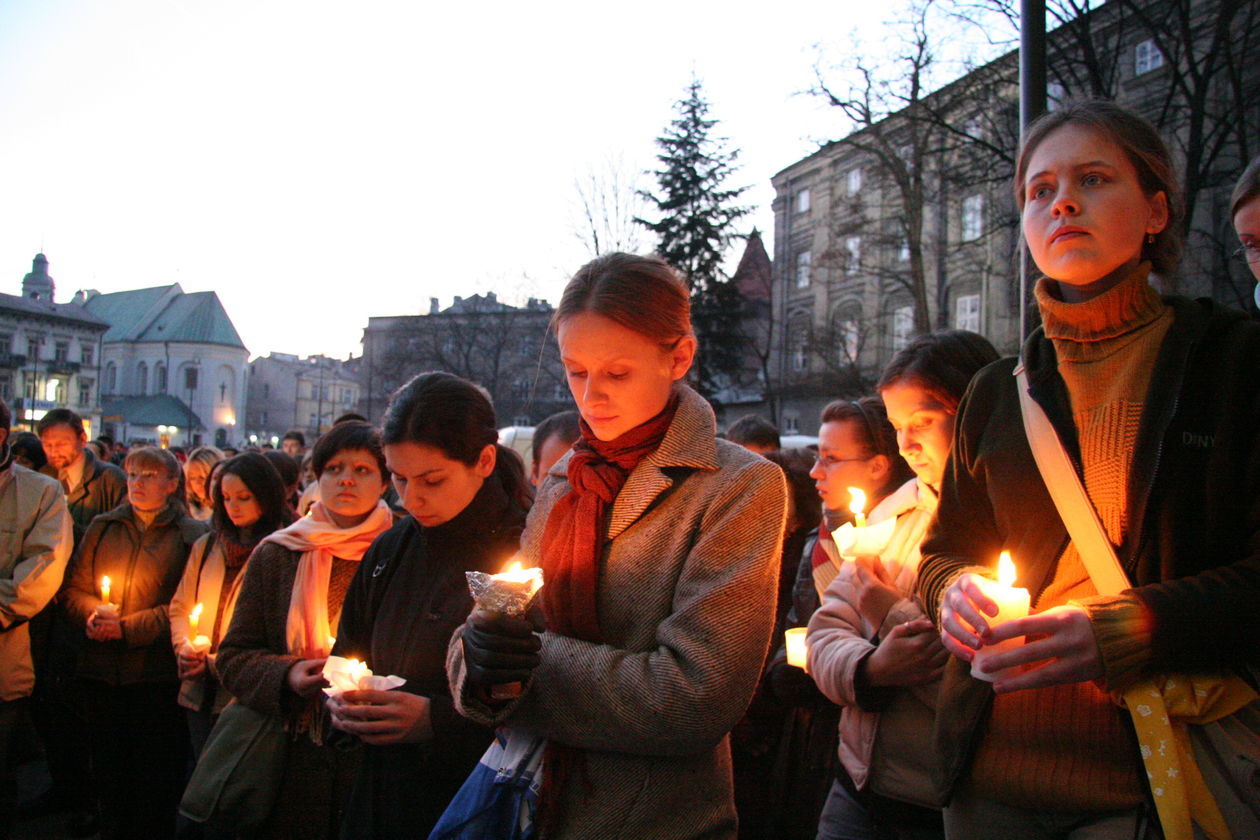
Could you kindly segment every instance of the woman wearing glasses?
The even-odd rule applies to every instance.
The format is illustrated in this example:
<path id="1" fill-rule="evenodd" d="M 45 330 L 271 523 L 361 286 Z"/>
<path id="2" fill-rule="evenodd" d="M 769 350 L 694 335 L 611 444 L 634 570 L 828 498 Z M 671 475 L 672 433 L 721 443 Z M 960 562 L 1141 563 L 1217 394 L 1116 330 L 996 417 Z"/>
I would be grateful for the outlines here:
<path id="1" fill-rule="evenodd" d="M 128 501 L 91 521 L 68 569 L 62 594 L 68 613 L 86 632 L 77 670 L 91 715 L 91 754 L 101 784 L 102 838 L 141 837 L 151 840 L 173 836 L 176 808 L 182 788 L 188 748 L 184 715 L 177 701 L 179 686 L 175 657 L 169 641 L 169 606 L 192 546 L 206 527 L 188 515 L 178 494 L 181 465 L 169 451 L 147 446 L 129 454 L 124 464 L 127 480 Z M 108 600 L 103 597 L 102 580 L 109 576 Z"/>

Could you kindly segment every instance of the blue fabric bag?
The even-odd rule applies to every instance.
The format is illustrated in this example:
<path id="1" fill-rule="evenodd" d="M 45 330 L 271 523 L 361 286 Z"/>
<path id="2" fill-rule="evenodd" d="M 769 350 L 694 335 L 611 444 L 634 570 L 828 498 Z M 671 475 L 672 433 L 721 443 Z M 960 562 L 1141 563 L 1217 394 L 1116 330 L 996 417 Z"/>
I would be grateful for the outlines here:
<path id="1" fill-rule="evenodd" d="M 452 800 L 429 836 L 429 840 L 531 840 L 535 837 L 534 818 L 537 809 L 545 738 L 523 730 L 501 727 L 496 732 L 495 739 Z"/>

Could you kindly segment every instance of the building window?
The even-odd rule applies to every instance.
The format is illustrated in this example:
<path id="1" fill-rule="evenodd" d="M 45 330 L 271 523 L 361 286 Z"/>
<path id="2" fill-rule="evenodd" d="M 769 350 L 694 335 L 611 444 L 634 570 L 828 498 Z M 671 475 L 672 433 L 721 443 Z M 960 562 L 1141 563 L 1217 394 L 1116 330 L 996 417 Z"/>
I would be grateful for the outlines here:
<path id="1" fill-rule="evenodd" d="M 810 191 L 807 187 L 798 191 L 796 198 L 796 213 L 801 214 L 810 211 Z"/>
<path id="2" fill-rule="evenodd" d="M 513 425 L 520 427 L 527 427 L 531 426 L 531 418 L 527 415 L 516 415 L 513 419 Z"/>
<path id="3" fill-rule="evenodd" d="M 54 347 L 54 361 L 60 363 L 68 362 L 69 352 L 69 342 L 63 341 L 57 341 Z"/>
<path id="4" fill-rule="evenodd" d="M 268 417 L 268 410 L 263 410 L 261 414 L 262 415 L 261 420 L 263 427 L 267 426 L 269 422 Z"/>
<path id="5" fill-rule="evenodd" d="M 116 382 L 117 374 L 116 365 L 112 362 L 108 362 L 105 369 L 104 392 L 110 394 L 114 393 L 117 387 Z"/>
<path id="6" fill-rule="evenodd" d="M 806 328 L 802 328 L 797 331 L 793 345 L 791 355 L 791 367 L 793 371 L 800 372 L 807 370 L 808 366 L 808 334 Z"/>
<path id="7" fill-rule="evenodd" d="M 263 392 L 263 398 L 266 399 L 270 397 L 270 388 L 269 383 L 264 383 L 262 388 Z"/>
<path id="8" fill-rule="evenodd" d="M 12 380 L 10 374 L 0 374 L 0 399 L 8 400 L 11 399 Z"/>
<path id="9" fill-rule="evenodd" d="M 41 339 L 36 337 L 37 338 L 28 338 L 28 344 L 27 355 L 29 360 L 36 361 L 40 359 L 40 347 L 42 342 Z"/>
<path id="10" fill-rule="evenodd" d="M 892 348 L 893 353 L 903 350 L 910 342 L 912 337 L 914 324 L 913 309 L 910 305 L 897 308 L 894 312 Z"/>
<path id="11" fill-rule="evenodd" d="M 846 191 L 849 196 L 857 196 L 860 192 L 862 188 L 862 172 L 861 168 L 856 168 L 849 171 L 846 176 Z"/>
<path id="12" fill-rule="evenodd" d="M 198 377 L 199 369 L 194 367 L 185 368 L 184 388 L 189 391 L 197 389 L 198 384 Z"/>
<path id="13" fill-rule="evenodd" d="M 791 412 L 785 412 L 782 419 L 782 430 L 784 434 L 793 435 L 799 434 L 799 416 Z"/>
<path id="14" fill-rule="evenodd" d="M 146 363 L 142 362 L 138 365 L 137 374 L 137 394 L 144 397 L 148 392 L 148 369 Z"/>
<path id="15" fill-rule="evenodd" d="M 165 364 L 161 363 L 155 364 L 154 379 L 154 392 L 157 394 L 165 394 L 168 388 L 167 371 Z"/>
<path id="16" fill-rule="evenodd" d="M 12 354 L 12 334 L 0 334 L 0 355 L 7 356 Z"/>
<path id="17" fill-rule="evenodd" d="M 848 274 L 854 274 L 858 271 L 861 261 L 861 238 L 858 236 L 850 236 L 845 239 L 845 249 L 847 253 L 847 257 L 846 270 Z"/>
<path id="18" fill-rule="evenodd" d="M 845 366 L 857 363 L 860 349 L 860 333 L 859 322 L 856 317 L 851 316 L 840 319 L 837 330 L 838 360 L 840 365 Z"/>
<path id="19" fill-rule="evenodd" d="M 983 231 L 983 195 L 978 194 L 965 197 L 962 203 L 962 241 L 968 241 L 978 239 Z"/>
<path id="20" fill-rule="evenodd" d="M 91 405 L 91 398 L 92 380 L 79 379 L 79 383 L 78 405 L 81 407 L 87 407 Z"/>
<path id="21" fill-rule="evenodd" d="M 980 141 L 984 139 L 983 135 L 983 131 L 980 119 L 977 117 L 972 117 L 967 119 L 964 125 L 964 131 L 968 138 L 974 141 Z"/>
<path id="22" fill-rule="evenodd" d="M 812 255 L 810 251 L 806 250 L 797 254 L 796 259 L 796 270 L 795 275 L 797 288 L 808 288 L 810 281 L 810 271 Z"/>
<path id="23" fill-rule="evenodd" d="M 908 262 L 911 258 L 909 238 L 903 237 L 900 241 L 898 248 L 897 258 L 899 262 Z"/>
<path id="24" fill-rule="evenodd" d="M 1141 75 L 1164 65 L 1164 57 L 1152 38 L 1138 43 L 1135 48 L 1135 75 Z"/>
<path id="25" fill-rule="evenodd" d="M 912 144 L 907 144 L 900 147 L 897 152 L 898 156 L 903 163 L 908 171 L 914 172 L 914 149 Z"/>
<path id="26" fill-rule="evenodd" d="M 94 363 L 94 347 L 89 344 L 81 344 L 81 363 L 85 366 L 92 366 Z"/>
<path id="27" fill-rule="evenodd" d="M 1064 85 L 1060 83 L 1051 81 L 1047 83 L 1047 111 L 1054 111 L 1058 110 L 1066 96 L 1066 90 Z"/>
<path id="28" fill-rule="evenodd" d="M 968 330 L 974 332 L 980 332 L 980 296 L 976 294 L 959 296 L 956 302 L 955 329 Z"/>

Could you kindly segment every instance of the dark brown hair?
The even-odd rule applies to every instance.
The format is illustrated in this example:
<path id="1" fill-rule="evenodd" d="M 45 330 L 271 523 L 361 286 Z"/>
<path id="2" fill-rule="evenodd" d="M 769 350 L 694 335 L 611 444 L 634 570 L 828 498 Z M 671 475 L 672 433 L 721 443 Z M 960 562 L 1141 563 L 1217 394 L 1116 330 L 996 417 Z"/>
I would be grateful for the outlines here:
<path id="1" fill-rule="evenodd" d="M 1153 270 L 1162 277 L 1169 277 L 1179 264 L 1182 247 L 1180 224 L 1184 212 L 1177 174 L 1167 147 L 1156 128 L 1142 117 L 1112 102 L 1101 100 L 1083 100 L 1065 104 L 1057 110 L 1042 115 L 1026 129 L 1019 152 L 1013 186 L 1017 205 L 1022 212 L 1026 201 L 1025 182 L 1032 153 L 1049 134 L 1066 125 L 1078 125 L 1095 131 L 1120 148 L 1136 170 L 1140 188 L 1148 198 L 1163 190 L 1167 198 L 1169 216 L 1165 228 L 1154 236 L 1154 243 L 1142 242 L 1142 258 L 1151 262 Z"/>
<path id="2" fill-rule="evenodd" d="M 601 315 L 624 327 L 656 341 L 666 348 L 672 348 L 680 339 L 693 333 L 690 316 L 690 299 L 686 281 L 661 258 L 638 256 L 619 252 L 605 255 L 591 261 L 578 270 L 566 286 L 552 320 L 553 329 L 575 314 L 589 312 Z"/>
<path id="3" fill-rule="evenodd" d="M 498 476 L 507 494 L 527 508 L 532 501 L 532 492 L 526 479 L 521 458 L 513 451 L 498 443 L 497 421 L 492 403 L 483 390 L 471 382 L 446 372 L 428 372 L 419 374 L 395 391 L 385 412 L 382 424 L 382 439 L 388 445 L 409 442 L 435 447 L 446 457 L 470 467 L 476 463 L 487 445 L 496 445 L 496 459 L 494 474 Z"/>
<path id="4" fill-rule="evenodd" d="M 227 513 L 221 487 L 224 476 L 233 475 L 242 481 L 260 506 L 261 514 L 259 519 L 249 530 L 252 536 L 260 538 L 288 525 L 295 518 L 285 496 L 286 490 L 282 478 L 270 460 L 258 453 L 246 452 L 220 462 L 215 470 L 211 487 L 211 496 L 213 504 L 213 526 L 215 530 L 224 533 L 237 542 L 248 542 L 246 538 L 232 522 Z"/>
<path id="5" fill-rule="evenodd" d="M 339 452 L 360 450 L 370 452 L 376 460 L 382 480 L 388 483 L 389 472 L 384 459 L 380 432 L 368 423 L 360 421 L 347 421 L 334 426 L 317 440 L 314 446 L 312 456 L 312 466 L 316 476 L 321 476 L 328 461 Z M 294 467 L 294 482 L 301 469 L 289 458 Z"/>
<path id="6" fill-rule="evenodd" d="M 1243 206 L 1260 197 L 1260 155 L 1251 161 L 1241 175 L 1231 195 L 1230 220 L 1234 218 Z"/>
<path id="7" fill-rule="evenodd" d="M 900 454 L 895 431 L 889 421 L 882 400 L 870 395 L 855 401 L 838 400 L 828 404 L 822 412 L 821 423 L 849 421 L 854 423 L 868 456 L 883 455 L 890 460 L 890 477 L 886 487 L 897 488 L 915 475 Z"/>
<path id="8" fill-rule="evenodd" d="M 877 385 L 877 391 L 881 392 L 889 386 L 900 383 L 914 384 L 926 391 L 948 412 L 955 413 L 965 391 L 971 380 L 978 371 L 1000 357 L 987 338 L 963 329 L 920 335 L 895 355 L 885 368 Z"/>

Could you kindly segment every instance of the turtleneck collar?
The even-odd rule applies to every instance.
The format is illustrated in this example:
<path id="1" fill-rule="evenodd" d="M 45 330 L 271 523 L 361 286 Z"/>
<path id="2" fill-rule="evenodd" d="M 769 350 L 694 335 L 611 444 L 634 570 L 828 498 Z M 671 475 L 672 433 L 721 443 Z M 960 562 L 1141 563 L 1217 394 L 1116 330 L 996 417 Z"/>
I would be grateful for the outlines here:
<path id="1" fill-rule="evenodd" d="M 1086 302 L 1068 303 L 1060 299 L 1057 281 L 1042 277 L 1035 286 L 1036 300 L 1040 310 L 1046 336 L 1055 341 L 1069 341 L 1082 343 L 1106 341 L 1139 329 L 1157 319 L 1164 311 L 1165 305 L 1160 295 L 1148 282 L 1151 266 L 1150 262 L 1141 262 L 1130 274 L 1111 289 Z"/>

